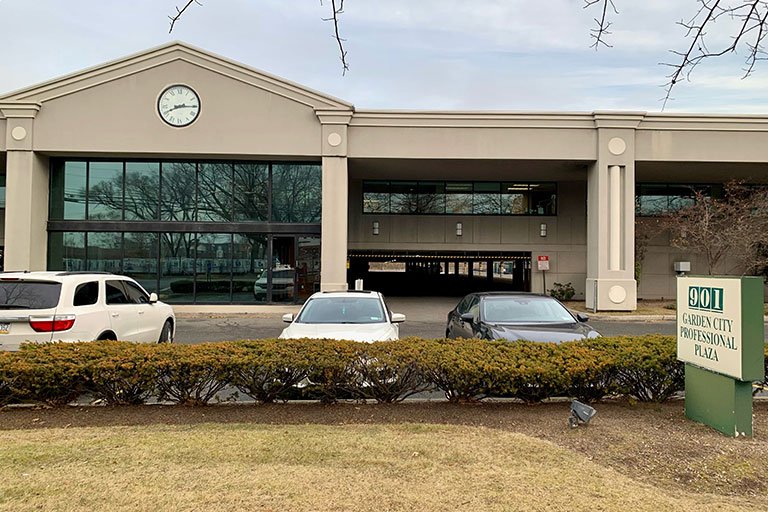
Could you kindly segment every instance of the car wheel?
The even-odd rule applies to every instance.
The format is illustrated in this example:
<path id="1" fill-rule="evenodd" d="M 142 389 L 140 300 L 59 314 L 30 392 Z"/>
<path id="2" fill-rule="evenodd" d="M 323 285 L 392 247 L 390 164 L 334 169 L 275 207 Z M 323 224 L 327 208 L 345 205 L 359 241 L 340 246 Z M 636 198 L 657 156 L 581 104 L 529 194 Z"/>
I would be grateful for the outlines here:
<path id="1" fill-rule="evenodd" d="M 166 321 L 164 324 L 160 334 L 160 339 L 159 337 L 158 343 L 172 343 L 172 325 L 170 321 Z"/>

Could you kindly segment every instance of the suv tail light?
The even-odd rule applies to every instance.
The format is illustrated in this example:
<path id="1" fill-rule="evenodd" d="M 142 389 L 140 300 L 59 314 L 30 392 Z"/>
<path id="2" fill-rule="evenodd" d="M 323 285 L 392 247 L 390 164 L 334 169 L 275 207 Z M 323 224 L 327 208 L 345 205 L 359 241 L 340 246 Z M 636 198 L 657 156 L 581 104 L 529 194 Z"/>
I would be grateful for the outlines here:
<path id="1" fill-rule="evenodd" d="M 49 332 L 64 331 L 72 328 L 75 322 L 75 315 L 55 315 L 49 316 L 29 317 L 29 323 L 33 330 L 37 332 Z"/>

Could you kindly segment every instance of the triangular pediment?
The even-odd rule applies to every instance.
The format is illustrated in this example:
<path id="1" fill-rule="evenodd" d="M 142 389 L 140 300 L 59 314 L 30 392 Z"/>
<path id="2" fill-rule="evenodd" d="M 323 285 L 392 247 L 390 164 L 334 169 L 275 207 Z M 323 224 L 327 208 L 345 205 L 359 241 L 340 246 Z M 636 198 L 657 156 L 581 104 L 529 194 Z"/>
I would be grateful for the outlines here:
<path id="1" fill-rule="evenodd" d="M 47 101 L 83 91 L 112 81 L 119 80 L 144 71 L 177 61 L 182 61 L 201 68 L 280 96 L 317 110 L 352 110 L 354 106 L 344 101 L 209 52 L 184 43 L 176 41 L 126 57 L 109 62 L 0 96 L 0 103 L 43 103 Z"/>

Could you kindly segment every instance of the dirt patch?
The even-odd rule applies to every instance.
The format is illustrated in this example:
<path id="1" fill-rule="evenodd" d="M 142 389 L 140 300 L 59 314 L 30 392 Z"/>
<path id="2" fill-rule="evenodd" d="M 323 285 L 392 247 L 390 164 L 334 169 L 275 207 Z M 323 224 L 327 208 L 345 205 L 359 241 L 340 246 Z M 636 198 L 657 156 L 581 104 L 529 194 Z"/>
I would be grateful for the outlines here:
<path id="1" fill-rule="evenodd" d="M 760 401 L 755 404 L 754 439 L 729 438 L 705 426 L 689 421 L 684 417 L 682 400 L 661 404 L 635 404 L 623 401 L 599 403 L 595 406 L 598 413 L 589 425 L 571 429 L 567 423 L 569 402 L 549 403 L 532 406 L 506 402 L 458 405 L 438 401 L 426 402 L 410 401 L 395 405 L 347 403 L 332 405 L 313 403 L 296 403 L 265 405 L 222 405 L 194 408 L 167 406 L 111 407 L 71 407 L 56 409 L 5 409 L 0 412 L 0 430 L 119 425 L 123 426 L 165 424 L 176 425 L 206 423 L 311 424 L 333 425 L 409 423 L 449 424 L 482 426 L 521 433 L 550 441 L 638 480 L 669 488 L 731 496 L 747 496 L 768 501 L 768 487 L 762 477 L 768 473 L 768 439 L 763 434 L 768 431 L 768 402 Z"/>

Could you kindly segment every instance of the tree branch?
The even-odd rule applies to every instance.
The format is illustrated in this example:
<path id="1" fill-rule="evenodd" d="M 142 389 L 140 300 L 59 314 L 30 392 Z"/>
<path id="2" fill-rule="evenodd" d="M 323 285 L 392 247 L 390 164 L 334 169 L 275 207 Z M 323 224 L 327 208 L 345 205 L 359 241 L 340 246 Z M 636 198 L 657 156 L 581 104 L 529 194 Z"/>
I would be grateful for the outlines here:
<path id="1" fill-rule="evenodd" d="M 323 21 L 332 22 L 334 27 L 334 37 L 337 42 L 339 49 L 340 58 L 342 65 L 342 75 L 345 75 L 349 68 L 347 60 L 347 53 L 344 47 L 344 42 L 347 41 L 340 36 L 339 23 L 339 17 L 344 11 L 344 0 L 331 0 L 332 17 L 328 18 L 323 18 Z M 323 5 L 323 0 L 320 0 L 321 5 Z"/>
<path id="2" fill-rule="evenodd" d="M 607 20 L 608 9 L 609 5 L 616 15 L 618 15 L 618 11 L 616 8 L 613 0 L 585 0 L 584 10 L 596 4 L 602 4 L 602 13 L 600 19 L 594 18 L 597 27 L 590 30 L 590 35 L 595 41 L 589 46 L 598 50 L 601 44 L 606 47 L 612 47 L 605 39 L 606 36 L 611 35 L 609 29 L 613 23 Z"/>
<path id="3" fill-rule="evenodd" d="M 180 9 L 176 7 L 177 14 L 173 16 L 168 16 L 170 22 L 169 33 L 172 32 L 176 22 L 180 19 L 183 14 L 191 4 L 195 3 L 199 5 L 203 4 L 198 0 L 188 0 L 186 4 Z"/>

